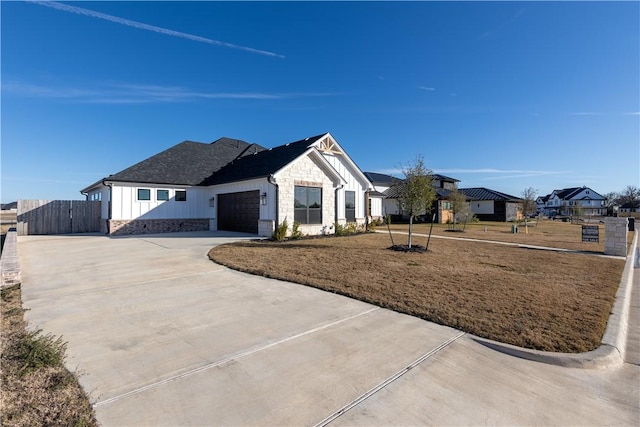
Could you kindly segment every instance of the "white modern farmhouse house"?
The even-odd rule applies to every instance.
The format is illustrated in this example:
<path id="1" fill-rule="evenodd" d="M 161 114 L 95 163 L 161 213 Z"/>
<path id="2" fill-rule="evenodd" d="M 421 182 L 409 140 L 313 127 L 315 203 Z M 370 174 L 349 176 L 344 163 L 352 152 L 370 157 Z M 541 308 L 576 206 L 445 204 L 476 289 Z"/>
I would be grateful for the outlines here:
<path id="1" fill-rule="evenodd" d="M 572 215 L 581 209 L 583 215 L 587 216 L 600 215 L 606 215 L 607 211 L 605 204 L 606 198 L 589 187 L 584 186 L 582 187 L 575 187 L 556 190 L 547 195 L 538 197 L 536 201 L 538 210 L 549 216 L 562 215 Z"/>
<path id="2" fill-rule="evenodd" d="M 329 132 L 269 149 L 236 139 L 222 138 L 210 143 L 185 141 L 119 172 L 104 178 L 81 190 L 88 200 L 102 200 L 102 231 L 111 235 L 206 230 L 229 230 L 271 236 L 275 226 L 286 220 L 290 227 L 296 220 L 304 234 L 329 234 L 334 232 L 334 223 L 358 222 L 364 223 L 368 214 L 370 182 Z"/>

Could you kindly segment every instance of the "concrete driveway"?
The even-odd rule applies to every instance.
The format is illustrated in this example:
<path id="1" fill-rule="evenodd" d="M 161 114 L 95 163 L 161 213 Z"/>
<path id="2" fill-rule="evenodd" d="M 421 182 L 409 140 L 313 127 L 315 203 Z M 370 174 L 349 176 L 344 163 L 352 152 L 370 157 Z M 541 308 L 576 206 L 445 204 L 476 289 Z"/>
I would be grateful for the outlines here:
<path id="1" fill-rule="evenodd" d="M 246 236 L 230 233 L 180 233 L 164 235 L 111 238 L 100 236 L 28 236 L 19 238 L 24 300 L 30 325 L 63 337 L 68 343 L 67 367 L 81 372 L 80 381 L 91 397 L 99 420 L 104 426 L 137 425 L 541 425 L 638 425 L 640 414 L 640 366 L 630 363 L 604 370 L 566 368 L 520 359 L 491 350 L 459 331 L 312 288 L 239 273 L 212 263 L 205 256 L 210 247 Z"/>

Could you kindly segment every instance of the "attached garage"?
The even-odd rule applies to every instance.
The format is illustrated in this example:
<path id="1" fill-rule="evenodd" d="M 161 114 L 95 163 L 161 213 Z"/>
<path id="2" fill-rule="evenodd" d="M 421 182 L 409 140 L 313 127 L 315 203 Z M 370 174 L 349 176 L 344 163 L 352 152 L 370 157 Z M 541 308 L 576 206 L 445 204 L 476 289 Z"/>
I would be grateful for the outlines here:
<path id="1" fill-rule="evenodd" d="M 218 196 L 218 230 L 233 231 L 256 234 L 258 233 L 258 226 L 260 210 L 259 190 L 254 191 L 250 191 L 220 194 Z"/>

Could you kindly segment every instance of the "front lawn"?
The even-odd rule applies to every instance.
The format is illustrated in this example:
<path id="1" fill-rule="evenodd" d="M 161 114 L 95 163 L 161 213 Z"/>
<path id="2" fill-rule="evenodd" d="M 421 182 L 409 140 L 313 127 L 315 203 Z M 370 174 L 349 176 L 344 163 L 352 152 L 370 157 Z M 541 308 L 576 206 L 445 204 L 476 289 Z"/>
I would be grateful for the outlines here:
<path id="1" fill-rule="evenodd" d="M 562 352 L 582 352 L 597 349 L 603 335 L 625 261 L 589 255 L 526 249 L 486 243 L 454 240 L 432 239 L 427 253 L 400 253 L 386 249 L 392 244 L 386 234 L 364 234 L 350 237 L 333 237 L 283 242 L 261 241 L 244 241 L 215 247 L 208 254 L 213 261 L 241 271 L 316 287 L 502 342 L 533 349 Z M 395 235 L 396 243 L 406 243 L 406 236 Z M 454 233 L 458 237 L 469 237 L 460 233 Z"/>

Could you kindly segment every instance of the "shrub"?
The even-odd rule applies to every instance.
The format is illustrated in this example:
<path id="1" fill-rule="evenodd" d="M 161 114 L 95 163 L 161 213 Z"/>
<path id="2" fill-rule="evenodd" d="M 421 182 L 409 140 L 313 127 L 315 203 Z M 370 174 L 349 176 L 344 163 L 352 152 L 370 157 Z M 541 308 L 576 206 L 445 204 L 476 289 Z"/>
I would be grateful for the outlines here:
<path id="1" fill-rule="evenodd" d="M 35 330 L 37 331 L 27 332 L 23 338 L 18 344 L 18 355 L 22 363 L 20 372 L 23 376 L 41 368 L 56 367 L 63 364 L 67 344 L 62 339 L 62 337 L 55 337 L 51 334 L 43 335 L 41 330 Z"/>
<path id="2" fill-rule="evenodd" d="M 362 225 L 359 225 L 355 222 L 349 222 L 344 225 L 342 225 L 337 222 L 334 224 L 336 232 L 335 231 L 336 236 L 341 236 L 352 235 L 358 233 L 364 232 L 366 226 Z"/>
<path id="3" fill-rule="evenodd" d="M 298 221 L 294 221 L 290 238 L 294 240 L 299 239 L 303 237 L 303 234 L 299 227 L 300 227 L 300 223 Z"/>
<path id="4" fill-rule="evenodd" d="M 288 223 L 286 219 L 285 217 L 285 219 L 281 224 L 276 227 L 272 236 L 272 239 L 278 241 L 283 241 L 286 239 L 288 228 Z"/>

